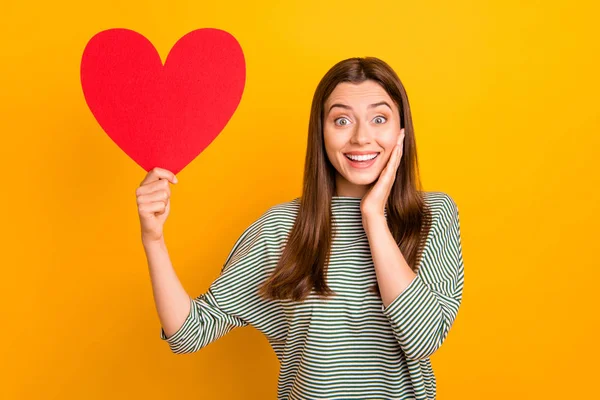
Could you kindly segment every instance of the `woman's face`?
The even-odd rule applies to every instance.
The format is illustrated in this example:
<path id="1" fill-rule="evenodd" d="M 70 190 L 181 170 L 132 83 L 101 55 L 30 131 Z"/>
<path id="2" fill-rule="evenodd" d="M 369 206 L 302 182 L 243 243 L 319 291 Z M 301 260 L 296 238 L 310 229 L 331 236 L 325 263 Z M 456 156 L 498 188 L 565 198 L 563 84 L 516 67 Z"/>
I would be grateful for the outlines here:
<path id="1" fill-rule="evenodd" d="M 323 123 L 325 147 L 328 158 L 337 171 L 336 176 L 336 196 L 362 197 L 376 180 L 386 165 L 401 134 L 399 110 L 387 92 L 375 81 L 367 80 L 359 84 L 345 82 L 339 83 L 325 102 Z"/>

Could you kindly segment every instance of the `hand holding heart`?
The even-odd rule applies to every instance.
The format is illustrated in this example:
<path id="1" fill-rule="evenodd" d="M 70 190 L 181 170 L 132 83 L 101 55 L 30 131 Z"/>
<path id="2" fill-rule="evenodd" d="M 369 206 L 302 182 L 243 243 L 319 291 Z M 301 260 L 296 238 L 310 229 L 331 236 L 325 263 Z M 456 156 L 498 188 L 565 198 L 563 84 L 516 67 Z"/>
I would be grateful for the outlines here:
<path id="1" fill-rule="evenodd" d="M 136 191 L 136 195 L 144 245 L 161 241 L 163 237 L 163 226 L 170 212 L 170 183 L 178 183 L 175 175 L 203 151 L 221 132 L 237 108 L 245 86 L 246 69 L 242 47 L 232 35 L 219 29 L 205 28 L 192 31 L 180 38 L 170 51 L 164 64 L 152 43 L 139 33 L 126 29 L 110 29 L 97 33 L 86 45 L 81 60 L 80 75 L 83 94 L 92 113 L 105 132 L 127 155 L 148 172 Z"/>
<path id="2" fill-rule="evenodd" d="M 142 242 L 146 245 L 163 240 L 163 227 L 170 211 L 170 187 L 169 182 L 175 184 L 178 182 L 176 176 L 171 172 L 165 169 L 159 168 L 155 168 L 149 171 L 136 190 L 136 198 L 137 202 L 142 234 Z"/>
<path id="3" fill-rule="evenodd" d="M 363 217 L 380 216 L 384 216 L 384 210 L 396 176 L 403 152 L 403 142 L 405 135 L 403 128 L 397 142 L 385 168 L 382 171 L 378 179 L 364 196 L 361 202 L 361 213 Z"/>

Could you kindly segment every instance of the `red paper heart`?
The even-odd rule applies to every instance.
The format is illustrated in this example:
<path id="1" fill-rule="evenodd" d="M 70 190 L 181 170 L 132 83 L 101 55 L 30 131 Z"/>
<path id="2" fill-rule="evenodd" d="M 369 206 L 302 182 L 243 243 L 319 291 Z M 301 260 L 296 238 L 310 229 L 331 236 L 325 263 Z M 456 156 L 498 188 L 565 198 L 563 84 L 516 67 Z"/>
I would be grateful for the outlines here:
<path id="1" fill-rule="evenodd" d="M 169 53 L 163 67 L 160 56 L 150 41 L 137 32 L 125 29 L 111 29 L 97 33 L 86 45 L 81 62 L 81 83 L 86 102 L 99 124 L 113 141 L 130 157 L 148 172 L 155 167 L 165 168 L 176 174 L 200 154 L 218 135 L 226 125 L 238 106 L 244 89 L 246 73 L 244 56 L 240 45 L 232 35 L 224 31 L 211 28 L 193 30 L 178 40 Z"/>

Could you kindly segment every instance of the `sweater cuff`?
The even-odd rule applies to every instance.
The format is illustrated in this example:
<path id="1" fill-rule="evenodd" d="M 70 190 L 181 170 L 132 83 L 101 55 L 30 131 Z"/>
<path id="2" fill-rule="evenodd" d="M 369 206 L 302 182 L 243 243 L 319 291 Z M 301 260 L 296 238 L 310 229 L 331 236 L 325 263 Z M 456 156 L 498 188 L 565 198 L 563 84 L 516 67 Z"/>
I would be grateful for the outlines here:
<path id="1" fill-rule="evenodd" d="M 197 319 L 197 310 L 193 300 L 190 297 L 190 311 L 187 317 L 182 325 L 172 336 L 168 337 L 166 335 L 163 328 L 161 326 L 160 334 L 160 338 L 170 344 L 168 345 L 173 345 L 183 336 L 190 331 L 193 326 L 195 326 Z"/>
<path id="2" fill-rule="evenodd" d="M 399 321 L 403 318 L 408 319 L 415 317 L 408 314 L 414 308 L 420 309 L 423 305 L 421 303 L 429 298 L 428 293 L 428 288 L 418 273 L 406 288 L 386 307 L 382 304 L 381 310 L 391 321 Z"/>

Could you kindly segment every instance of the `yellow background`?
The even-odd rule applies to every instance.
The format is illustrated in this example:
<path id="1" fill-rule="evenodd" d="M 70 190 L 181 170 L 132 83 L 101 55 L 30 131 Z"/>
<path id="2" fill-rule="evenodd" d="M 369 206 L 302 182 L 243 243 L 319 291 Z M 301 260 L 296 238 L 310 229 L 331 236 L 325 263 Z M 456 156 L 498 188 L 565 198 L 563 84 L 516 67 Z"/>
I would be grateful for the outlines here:
<path id="1" fill-rule="evenodd" d="M 267 208 L 300 195 L 310 102 L 318 81 L 335 62 L 349 57 L 373 55 L 384 59 L 397 71 L 407 90 L 413 112 L 424 189 L 448 192 L 459 205 L 465 266 L 464 302 L 444 346 L 432 357 L 440 399 L 571 399 L 597 396 L 599 305 L 598 296 L 599 154 L 598 4 L 591 1 L 343 1 L 253 2 L 105 1 L 6 2 L 0 17 L 1 40 L 2 228 L 0 399 L 175 399 L 275 399 L 278 363 L 265 338 L 253 328 L 237 329 L 194 355 L 175 356 L 159 338 L 159 326 L 140 236 L 134 190 L 146 174 L 103 133 L 84 101 L 79 79 L 80 56 L 88 40 L 100 30 L 119 27 L 137 30 L 154 43 L 164 60 L 171 46 L 186 32 L 208 26 L 229 31 L 241 44 L 247 61 L 247 82 L 240 106 L 220 136 L 178 176 L 180 183 L 173 187 L 171 215 L 166 226 L 167 244 L 178 275 L 191 296 L 201 294 L 216 277 L 225 258 L 239 234 Z"/>

